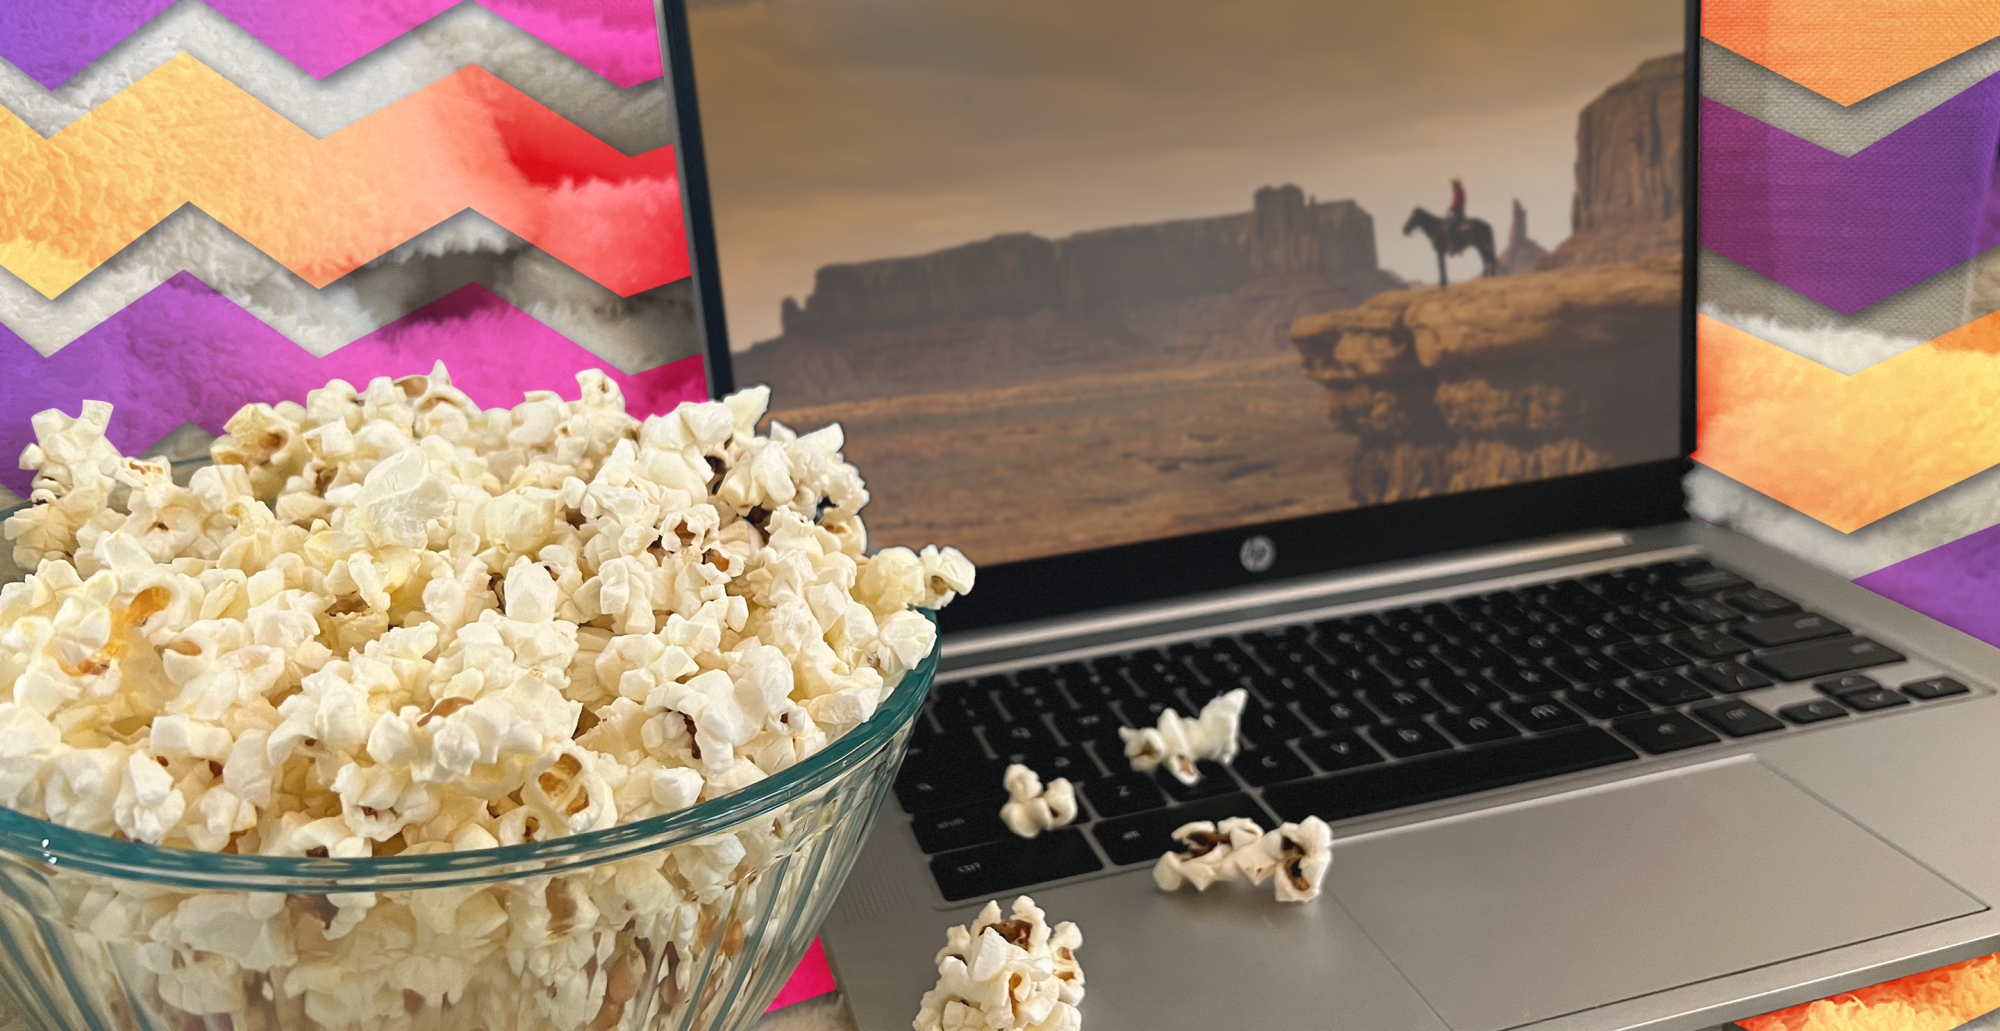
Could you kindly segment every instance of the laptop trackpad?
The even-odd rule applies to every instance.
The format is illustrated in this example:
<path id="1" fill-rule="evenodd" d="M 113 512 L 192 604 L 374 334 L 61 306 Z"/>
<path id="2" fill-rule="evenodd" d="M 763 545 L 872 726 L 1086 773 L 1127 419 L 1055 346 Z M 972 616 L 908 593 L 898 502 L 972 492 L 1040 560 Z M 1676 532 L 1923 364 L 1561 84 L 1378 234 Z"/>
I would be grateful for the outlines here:
<path id="1" fill-rule="evenodd" d="M 1744 758 L 1370 836 L 1339 845 L 1327 882 L 1337 898 L 1454 1031 L 1496 1031 L 1982 910 L 1984 906 L 1748 756 Z"/>

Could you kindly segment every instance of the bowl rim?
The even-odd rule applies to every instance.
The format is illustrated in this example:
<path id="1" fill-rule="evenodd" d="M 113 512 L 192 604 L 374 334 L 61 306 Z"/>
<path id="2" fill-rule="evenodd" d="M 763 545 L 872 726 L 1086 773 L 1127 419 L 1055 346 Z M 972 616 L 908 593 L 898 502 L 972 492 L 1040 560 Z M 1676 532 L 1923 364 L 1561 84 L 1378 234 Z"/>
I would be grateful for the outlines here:
<path id="1" fill-rule="evenodd" d="M 518 845 L 420 855 L 341 859 L 216 853 L 146 844 L 73 829 L 0 806 L 0 863 L 28 862 L 48 872 L 75 870 L 123 880 L 203 890 L 329 894 L 448 887 L 551 874 L 616 861 L 729 830 L 778 809 L 832 783 L 891 746 L 897 734 L 916 720 L 941 662 L 941 642 L 914 668 L 910 669 L 867 721 L 836 738 L 814 755 L 746 787 L 681 810 L 604 829 Z M 936 627 L 935 611 L 918 609 Z"/>

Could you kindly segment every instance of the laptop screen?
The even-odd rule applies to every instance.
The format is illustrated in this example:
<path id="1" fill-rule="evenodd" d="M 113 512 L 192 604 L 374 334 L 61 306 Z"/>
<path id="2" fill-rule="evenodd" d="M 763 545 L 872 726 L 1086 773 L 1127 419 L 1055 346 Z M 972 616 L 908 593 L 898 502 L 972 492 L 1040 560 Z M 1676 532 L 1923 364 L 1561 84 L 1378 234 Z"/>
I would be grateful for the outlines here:
<path id="1" fill-rule="evenodd" d="M 988 566 L 1647 463 L 1681 455 L 1683 0 L 1260 0 L 1235 4 L 1173 0 L 692 0 L 687 13 L 734 381 L 771 385 L 774 419 L 803 428 L 838 421 L 875 497 L 867 523 L 875 544 L 951 543 Z"/>

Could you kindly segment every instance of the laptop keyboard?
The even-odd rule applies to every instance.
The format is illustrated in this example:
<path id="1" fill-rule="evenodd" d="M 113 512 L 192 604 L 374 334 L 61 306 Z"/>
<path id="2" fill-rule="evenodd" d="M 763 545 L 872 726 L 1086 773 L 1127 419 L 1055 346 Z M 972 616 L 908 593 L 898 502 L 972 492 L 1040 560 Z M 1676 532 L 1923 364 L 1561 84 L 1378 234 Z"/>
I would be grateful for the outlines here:
<path id="1" fill-rule="evenodd" d="M 1331 822 L 1599 767 L 1967 693 L 1966 685 L 1939 675 L 1888 685 L 1862 671 L 1904 661 L 1906 657 L 1733 572 L 1697 557 L 1402 608 L 1204 639 L 938 685 L 913 735 L 895 790 L 946 900 L 983 898 L 1114 866 L 1149 863 L 1173 847 L 1170 831 L 1189 822 L 1251 816 L 1266 827 L 1315 814 Z M 1248 687 L 1241 753 L 1228 768 L 1206 762 L 1198 785 L 1130 771 L 1116 728 L 1152 725 L 1166 708 L 1192 717 L 1213 696 Z M 1023 841 L 999 821 L 1004 768 L 1013 761 L 1074 783 L 1083 801 L 1076 824 Z M 1811 698 L 1770 708 L 1742 694 L 1803 681 L 1814 685 Z"/>

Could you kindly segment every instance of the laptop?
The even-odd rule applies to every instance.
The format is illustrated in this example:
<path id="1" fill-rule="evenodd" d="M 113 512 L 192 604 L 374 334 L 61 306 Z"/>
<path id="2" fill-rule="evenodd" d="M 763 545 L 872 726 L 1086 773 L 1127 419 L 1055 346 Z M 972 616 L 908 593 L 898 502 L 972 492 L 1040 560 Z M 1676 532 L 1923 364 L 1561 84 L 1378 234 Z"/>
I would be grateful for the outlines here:
<path id="1" fill-rule="evenodd" d="M 1257 1026 L 1429 1031 L 1696 1029 L 1770 1011 L 2000 949 L 2000 824 L 1987 818 L 2000 772 L 2000 652 L 1792 557 L 1685 516 L 1680 487 L 1693 446 L 1695 12 L 1677 1 L 1268 0 L 1255 4 L 929 0 L 672 0 L 664 5 L 696 288 L 714 392 L 770 384 L 775 418 L 801 428 L 837 422 L 875 497 L 865 514 L 874 545 L 955 544 L 980 566 L 977 588 L 943 613 L 944 671 L 822 938 L 858 1027 L 909 1027 L 948 927 L 1023 893 L 1082 930 L 1087 1024 L 1096 1030 Z M 1180 824 L 1231 817 L 1330 823 L 1335 855 L 1320 899 L 1290 906 L 1247 886 L 1161 892 L 1148 873 Z M 1116 733 L 1246 689 L 1241 755 L 1191 785 L 1131 770 Z M 999 823 L 1003 769 L 1014 761 L 1073 782 L 1082 801 L 1076 823 L 1024 841 Z"/>

